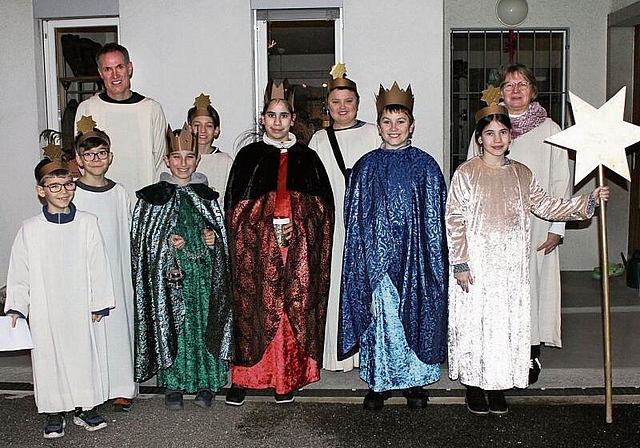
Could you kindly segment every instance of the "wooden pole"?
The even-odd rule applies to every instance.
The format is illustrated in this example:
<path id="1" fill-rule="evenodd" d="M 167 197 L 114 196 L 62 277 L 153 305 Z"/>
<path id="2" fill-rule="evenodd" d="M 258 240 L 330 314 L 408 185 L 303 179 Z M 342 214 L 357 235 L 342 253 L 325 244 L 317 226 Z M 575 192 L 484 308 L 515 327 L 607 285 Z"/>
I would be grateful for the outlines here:
<path id="1" fill-rule="evenodd" d="M 613 423 L 612 406 L 612 368 L 611 345 L 610 303 L 609 296 L 609 271 L 607 225 L 606 202 L 600 198 L 600 205 L 599 227 L 601 247 L 602 307 L 603 329 L 604 367 L 605 391 L 606 419 L 607 423 Z M 605 186 L 604 166 L 600 164 L 598 170 L 598 186 Z"/>

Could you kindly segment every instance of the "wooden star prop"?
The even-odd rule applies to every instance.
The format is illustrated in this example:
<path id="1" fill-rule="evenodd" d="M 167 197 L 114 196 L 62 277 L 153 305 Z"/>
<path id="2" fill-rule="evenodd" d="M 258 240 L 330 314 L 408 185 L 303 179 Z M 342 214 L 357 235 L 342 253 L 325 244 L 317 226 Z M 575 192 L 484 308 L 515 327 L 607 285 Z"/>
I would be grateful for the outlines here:
<path id="1" fill-rule="evenodd" d="M 481 101 L 484 101 L 487 105 L 498 104 L 499 100 L 502 98 L 502 94 L 501 90 L 497 87 L 490 86 L 486 89 L 482 91 L 483 97 L 482 95 Z"/>
<path id="2" fill-rule="evenodd" d="M 346 74 L 346 65 L 343 63 L 338 63 L 334 65 L 333 64 L 332 70 L 331 68 L 330 74 L 333 80 L 334 79 L 344 78 Z"/>
<path id="3" fill-rule="evenodd" d="M 85 134 L 85 133 L 93 130 L 96 125 L 96 123 L 93 119 L 91 115 L 87 116 L 83 115 L 81 119 L 77 122 L 77 128 L 80 133 Z"/>
<path id="4" fill-rule="evenodd" d="M 43 148 L 43 152 L 44 156 L 53 161 L 62 161 L 64 153 L 61 148 L 60 145 L 56 145 L 52 143 Z"/>
<path id="5" fill-rule="evenodd" d="M 627 180 L 631 180 L 625 149 L 640 140 L 640 127 L 623 121 L 626 87 L 624 87 L 598 110 L 573 93 L 569 92 L 573 112 L 577 124 L 544 140 L 551 144 L 577 151 L 575 181 L 576 185 L 590 173 L 600 165 L 604 165 Z"/>
<path id="6" fill-rule="evenodd" d="M 202 93 L 197 97 L 195 98 L 194 105 L 197 109 L 206 109 L 211 103 L 210 99 L 210 95 L 204 95 L 204 93 Z"/>

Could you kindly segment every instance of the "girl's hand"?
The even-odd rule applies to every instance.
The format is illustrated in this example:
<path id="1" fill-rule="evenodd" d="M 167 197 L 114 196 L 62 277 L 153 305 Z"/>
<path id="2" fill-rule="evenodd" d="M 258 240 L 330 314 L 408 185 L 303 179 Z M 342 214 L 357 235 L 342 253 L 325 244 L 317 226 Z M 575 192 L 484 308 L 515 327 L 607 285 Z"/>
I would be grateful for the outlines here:
<path id="1" fill-rule="evenodd" d="M 215 243 L 215 233 L 212 229 L 204 228 L 202 234 L 203 232 L 203 236 L 205 243 L 208 247 L 212 247 Z"/>
<path id="2" fill-rule="evenodd" d="M 469 291 L 469 285 L 473 285 L 473 279 L 470 273 L 470 271 L 463 271 L 465 272 L 454 273 L 454 277 L 456 278 L 457 283 L 461 288 L 464 292 L 468 293 Z"/>
<path id="3" fill-rule="evenodd" d="M 594 190 L 592 194 L 597 201 L 601 199 L 607 202 L 610 196 L 610 190 L 608 186 L 604 186 L 602 187 L 598 187 Z"/>
<path id="4" fill-rule="evenodd" d="M 185 242 L 184 238 L 177 234 L 171 234 L 169 239 L 170 243 L 175 249 L 180 250 L 185 246 Z"/>

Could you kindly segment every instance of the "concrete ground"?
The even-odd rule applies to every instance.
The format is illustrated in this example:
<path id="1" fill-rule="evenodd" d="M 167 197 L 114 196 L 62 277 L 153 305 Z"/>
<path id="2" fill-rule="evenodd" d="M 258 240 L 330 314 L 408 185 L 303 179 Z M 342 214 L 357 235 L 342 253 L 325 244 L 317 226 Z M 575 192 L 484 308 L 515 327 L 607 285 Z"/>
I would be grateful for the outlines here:
<path id="1" fill-rule="evenodd" d="M 640 447 L 640 336 L 640 298 L 638 290 L 626 287 L 624 277 L 611 277 L 611 293 L 613 384 L 613 423 L 605 423 L 603 360 L 600 302 L 600 282 L 593 280 L 588 272 L 564 272 L 563 277 L 563 349 L 542 348 L 543 369 L 539 382 L 527 389 L 510 391 L 508 397 L 511 408 L 509 415 L 478 417 L 468 413 L 464 405 L 464 390 L 459 383 L 448 380 L 445 364 L 440 382 L 429 386 L 431 401 L 427 409 L 409 410 L 399 393 L 387 403 L 381 412 L 364 412 L 361 405 L 367 387 L 358 377 L 357 370 L 345 373 L 322 371 L 322 380 L 298 392 L 295 404 L 276 406 L 271 393 L 257 391 L 249 395 L 243 407 L 224 406 L 223 396 L 218 396 L 209 412 L 195 407 L 187 396 L 184 411 L 171 412 L 164 409 L 162 390 L 155 387 L 153 380 L 142 385 L 140 397 L 129 414 L 114 413 L 107 404 L 102 410 L 110 425 L 105 429 L 91 434 L 69 422 L 64 439 L 52 440 L 42 439 L 43 416 L 38 415 L 33 401 L 29 353 L 0 353 L 0 446 L 173 447 L 211 445 L 250 447 L 371 447 L 386 446 L 491 447 L 495 446 L 552 447 Z"/>

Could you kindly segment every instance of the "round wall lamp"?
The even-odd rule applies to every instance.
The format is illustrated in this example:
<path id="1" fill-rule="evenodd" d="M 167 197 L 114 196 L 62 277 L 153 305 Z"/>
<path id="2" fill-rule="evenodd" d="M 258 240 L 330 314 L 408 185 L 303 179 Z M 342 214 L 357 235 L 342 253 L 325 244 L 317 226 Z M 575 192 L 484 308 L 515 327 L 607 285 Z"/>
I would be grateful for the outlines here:
<path id="1" fill-rule="evenodd" d="M 528 5 L 526 0 L 498 0 L 496 6 L 496 16 L 501 23 L 506 26 L 514 26 L 519 25 L 526 19 L 528 12 Z"/>

